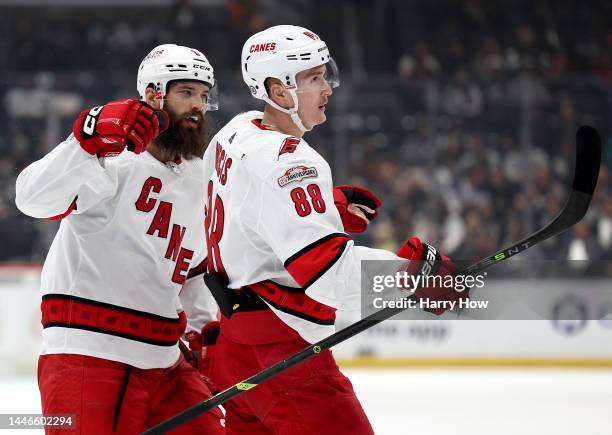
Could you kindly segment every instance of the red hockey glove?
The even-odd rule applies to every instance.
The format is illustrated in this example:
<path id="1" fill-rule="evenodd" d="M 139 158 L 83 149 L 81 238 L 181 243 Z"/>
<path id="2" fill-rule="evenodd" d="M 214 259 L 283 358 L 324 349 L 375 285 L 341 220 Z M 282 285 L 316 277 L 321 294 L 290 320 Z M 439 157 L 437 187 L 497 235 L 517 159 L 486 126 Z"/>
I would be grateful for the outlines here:
<path id="1" fill-rule="evenodd" d="M 444 283 L 450 284 L 450 277 L 454 277 L 456 273 L 456 267 L 450 258 L 440 253 L 431 245 L 422 242 L 417 238 L 413 237 L 403 244 L 399 250 L 397 255 L 407 259 L 412 260 L 408 267 L 408 272 L 413 275 L 419 275 L 426 276 L 433 275 L 442 277 L 441 281 L 436 279 L 432 286 L 418 288 L 415 293 L 419 299 L 428 299 L 435 302 L 442 301 L 454 301 L 457 303 L 461 300 L 467 300 L 469 297 L 469 288 L 461 292 L 455 290 L 452 285 L 447 285 L 439 286 L 434 284 Z M 440 316 L 447 308 L 439 307 L 425 310 Z"/>
<path id="2" fill-rule="evenodd" d="M 188 343 L 191 351 L 195 355 L 191 361 L 188 361 L 198 369 L 202 377 L 210 383 L 209 376 L 209 368 L 211 359 L 214 355 L 215 346 L 220 329 L 220 322 L 216 321 L 211 321 L 202 328 L 201 334 L 195 331 L 190 331 L 184 335 Z"/>
<path id="3" fill-rule="evenodd" d="M 345 231 L 352 233 L 361 233 L 366 230 L 370 222 L 378 216 L 377 208 L 381 206 L 381 200 L 371 192 L 369 190 L 355 186 L 335 186 L 333 192 L 334 202 L 340 214 Z"/>
<path id="4" fill-rule="evenodd" d="M 83 149 L 89 153 L 101 157 L 110 157 L 120 154 L 127 145 L 128 150 L 138 154 L 144 151 L 152 139 L 167 128 L 169 123 L 167 114 L 163 111 L 154 109 L 145 103 L 135 99 L 127 99 L 108 103 L 103 106 L 99 106 L 82 111 L 73 126 L 73 133 Z"/>

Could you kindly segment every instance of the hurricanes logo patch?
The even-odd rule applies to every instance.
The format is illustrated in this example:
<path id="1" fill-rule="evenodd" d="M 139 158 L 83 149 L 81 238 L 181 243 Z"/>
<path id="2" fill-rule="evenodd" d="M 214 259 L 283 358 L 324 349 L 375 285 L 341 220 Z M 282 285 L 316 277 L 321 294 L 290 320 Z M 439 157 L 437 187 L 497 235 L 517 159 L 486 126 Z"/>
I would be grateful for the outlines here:
<path id="1" fill-rule="evenodd" d="M 304 179 L 309 178 L 314 178 L 318 176 L 317 171 L 315 167 L 309 167 L 300 165 L 291 168 L 287 170 L 283 176 L 278 179 L 278 183 L 280 187 L 284 187 L 289 184 L 295 182 L 299 182 Z"/>
<path id="2" fill-rule="evenodd" d="M 279 152 L 278 157 L 279 157 L 283 154 L 287 153 L 291 153 L 295 152 L 300 142 L 300 139 L 295 137 L 289 137 L 284 140 Z"/>

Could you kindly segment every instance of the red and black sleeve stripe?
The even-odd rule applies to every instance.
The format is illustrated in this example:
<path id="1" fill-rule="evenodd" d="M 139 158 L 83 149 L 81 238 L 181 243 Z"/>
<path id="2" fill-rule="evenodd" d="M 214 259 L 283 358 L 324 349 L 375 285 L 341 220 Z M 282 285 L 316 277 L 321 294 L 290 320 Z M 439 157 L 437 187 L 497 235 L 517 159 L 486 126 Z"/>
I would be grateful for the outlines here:
<path id="1" fill-rule="evenodd" d="M 295 288 L 282 285 L 268 280 L 262 282 L 250 285 L 245 288 L 256 293 L 265 301 L 278 310 L 311 322 L 321 325 L 333 325 L 335 321 L 335 317 L 336 309 L 318 302 L 306 295 L 303 288 Z"/>
<path id="2" fill-rule="evenodd" d="M 284 262 L 284 266 L 301 288 L 305 290 L 333 266 L 343 254 L 347 243 L 352 238 L 345 233 L 333 233 L 322 238 L 308 245 L 290 257 Z"/>

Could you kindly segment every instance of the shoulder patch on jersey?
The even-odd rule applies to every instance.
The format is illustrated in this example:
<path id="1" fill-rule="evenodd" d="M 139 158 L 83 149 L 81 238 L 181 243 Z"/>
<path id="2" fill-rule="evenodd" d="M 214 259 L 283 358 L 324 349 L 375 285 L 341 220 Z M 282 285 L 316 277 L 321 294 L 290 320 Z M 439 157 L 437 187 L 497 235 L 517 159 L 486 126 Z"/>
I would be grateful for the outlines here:
<path id="1" fill-rule="evenodd" d="M 282 154 L 291 153 L 295 152 L 299 143 L 300 143 L 301 139 L 296 137 L 289 137 L 285 138 L 280 148 L 278 155 L 279 159 Z"/>
<path id="2" fill-rule="evenodd" d="M 278 183 L 280 187 L 284 187 L 289 184 L 295 182 L 299 182 L 307 178 L 314 178 L 318 175 L 317 171 L 315 167 L 310 167 L 299 165 L 300 166 L 295 166 L 287 170 L 284 175 L 278 178 Z"/>

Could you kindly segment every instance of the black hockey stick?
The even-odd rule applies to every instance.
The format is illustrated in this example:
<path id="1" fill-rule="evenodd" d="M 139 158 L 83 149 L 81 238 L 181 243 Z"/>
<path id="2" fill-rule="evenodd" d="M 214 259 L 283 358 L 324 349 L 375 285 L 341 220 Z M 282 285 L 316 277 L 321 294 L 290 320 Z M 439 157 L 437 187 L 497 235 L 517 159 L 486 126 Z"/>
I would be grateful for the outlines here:
<path id="1" fill-rule="evenodd" d="M 474 274 L 511 257 L 531 247 L 568 229 L 582 219 L 586 213 L 597 182 L 601 157 L 601 141 L 598 133 L 593 127 L 583 126 L 578 129 L 576 140 L 576 162 L 572 190 L 564 207 L 557 217 L 545 227 L 511 246 L 481 260 L 466 268 L 461 274 Z M 380 310 L 289 357 L 227 389 L 205 401 L 194 405 L 173 417 L 145 431 L 144 434 L 160 434 L 165 433 L 194 418 L 257 386 L 261 383 L 312 357 L 360 333 L 405 310 L 405 308 L 386 308 Z M 409 298 L 415 298 L 414 294 Z"/>

